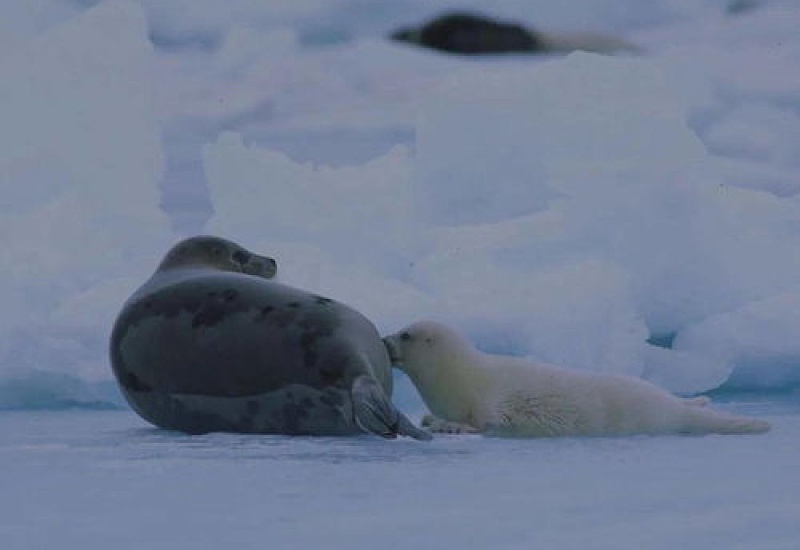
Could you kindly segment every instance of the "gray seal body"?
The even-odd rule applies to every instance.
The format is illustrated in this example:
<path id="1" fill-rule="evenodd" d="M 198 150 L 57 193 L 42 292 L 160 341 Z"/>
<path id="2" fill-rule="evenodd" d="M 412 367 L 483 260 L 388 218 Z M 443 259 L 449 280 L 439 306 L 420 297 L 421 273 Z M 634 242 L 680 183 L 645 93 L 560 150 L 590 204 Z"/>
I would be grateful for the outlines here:
<path id="1" fill-rule="evenodd" d="M 111 365 L 124 395 L 137 414 L 157 426 L 189 433 L 228 432 L 300 435 L 344 435 L 368 432 L 387 437 L 406 435 L 427 440 L 431 435 L 413 425 L 391 403 L 392 379 L 388 354 L 374 325 L 357 311 L 333 300 L 269 280 L 275 271 L 273 260 L 250 253 L 230 242 L 210 237 L 197 237 L 223 243 L 223 253 L 261 265 L 237 270 L 237 260 L 230 265 L 201 261 L 206 251 L 195 252 L 192 239 L 174 246 L 154 275 L 124 305 L 114 325 L 110 346 Z M 169 261 L 178 248 L 186 245 L 181 261 Z"/>

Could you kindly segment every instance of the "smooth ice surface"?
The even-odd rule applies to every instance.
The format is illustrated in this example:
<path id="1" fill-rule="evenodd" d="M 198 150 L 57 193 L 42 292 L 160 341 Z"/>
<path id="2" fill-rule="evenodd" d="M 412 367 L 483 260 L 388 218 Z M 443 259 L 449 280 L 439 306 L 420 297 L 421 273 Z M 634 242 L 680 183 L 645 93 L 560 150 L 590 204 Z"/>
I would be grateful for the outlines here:
<path id="1" fill-rule="evenodd" d="M 300 438 L 229 435 L 185 436 L 148 428 L 130 412 L 4 413 L 0 418 L 0 478 L 4 495 L 0 502 L 0 541 L 5 550 L 40 548 L 186 548 L 211 550 L 231 546 L 242 549 L 330 547 L 356 550 L 387 546 L 398 549 L 534 548 L 637 550 L 726 548 L 732 550 L 795 550 L 800 536 L 800 483 L 797 476 L 797 441 L 800 431 L 797 405 L 755 404 L 736 406 L 737 413 L 760 414 L 774 423 L 774 431 L 762 436 L 655 437 L 510 441 L 469 436 L 440 437 L 429 444 L 407 440 L 387 441 L 371 438 Z"/>

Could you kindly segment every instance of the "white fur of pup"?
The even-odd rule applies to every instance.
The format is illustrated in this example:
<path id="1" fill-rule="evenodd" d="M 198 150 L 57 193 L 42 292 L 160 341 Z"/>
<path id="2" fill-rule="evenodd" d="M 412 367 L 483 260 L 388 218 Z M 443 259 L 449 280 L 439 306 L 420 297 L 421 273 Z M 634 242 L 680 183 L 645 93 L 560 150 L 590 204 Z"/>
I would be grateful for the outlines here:
<path id="1" fill-rule="evenodd" d="M 511 437 L 575 436 L 650 434 L 738 434 L 767 432 L 771 426 L 765 421 L 727 414 L 705 406 L 709 400 L 704 397 L 685 399 L 673 395 L 643 380 L 631 376 L 597 374 L 543 364 L 526 358 L 485 354 L 475 349 L 467 340 L 447 326 L 431 321 L 423 321 L 414 324 L 384 339 L 394 365 L 407 373 L 435 417 L 423 421 L 435 432 L 477 432 Z"/>

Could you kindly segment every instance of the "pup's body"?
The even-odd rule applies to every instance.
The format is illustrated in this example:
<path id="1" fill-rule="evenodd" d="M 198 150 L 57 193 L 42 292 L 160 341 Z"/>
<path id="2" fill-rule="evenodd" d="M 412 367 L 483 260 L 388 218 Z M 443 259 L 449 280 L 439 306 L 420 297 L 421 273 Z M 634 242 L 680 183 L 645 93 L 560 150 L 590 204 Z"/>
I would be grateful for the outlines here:
<path id="1" fill-rule="evenodd" d="M 707 407 L 708 398 L 682 399 L 636 377 L 597 374 L 543 364 L 529 359 L 486 354 L 478 351 L 466 340 L 451 329 L 438 323 L 423 321 L 384 339 L 394 364 L 408 374 L 435 417 L 426 419 L 425 424 L 435 432 L 477 432 L 510 437 L 577 436 L 649 434 L 761 433 L 770 429 L 769 423 L 760 420 L 727 414 Z"/>

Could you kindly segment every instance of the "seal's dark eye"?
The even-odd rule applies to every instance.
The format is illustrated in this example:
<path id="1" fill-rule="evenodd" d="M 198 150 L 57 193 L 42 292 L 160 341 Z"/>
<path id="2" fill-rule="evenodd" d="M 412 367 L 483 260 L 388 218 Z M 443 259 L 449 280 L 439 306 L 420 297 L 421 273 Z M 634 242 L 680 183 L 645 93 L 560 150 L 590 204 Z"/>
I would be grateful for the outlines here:
<path id="1" fill-rule="evenodd" d="M 400 337 L 402 341 L 408 341 L 411 339 L 411 335 L 407 332 L 403 332 Z"/>
<path id="2" fill-rule="evenodd" d="M 241 264 L 245 264 L 249 262 L 250 260 L 250 255 L 246 253 L 241 251 L 237 251 L 232 256 L 234 261 Z"/>

